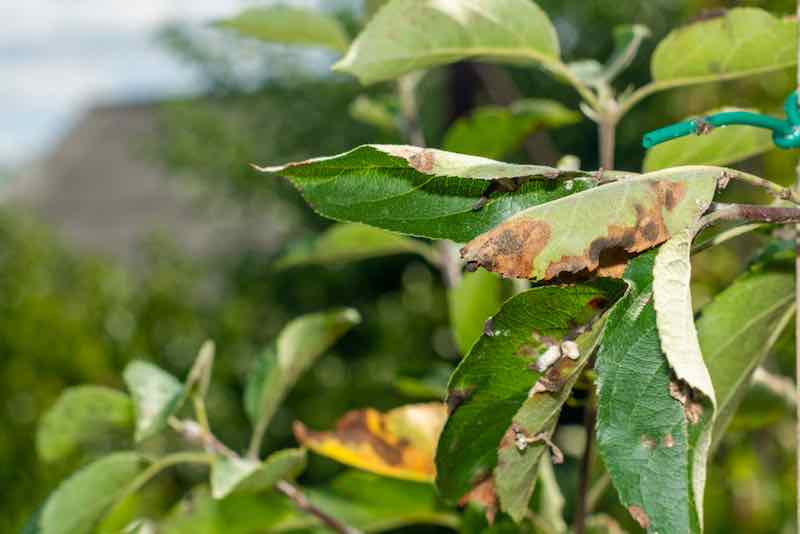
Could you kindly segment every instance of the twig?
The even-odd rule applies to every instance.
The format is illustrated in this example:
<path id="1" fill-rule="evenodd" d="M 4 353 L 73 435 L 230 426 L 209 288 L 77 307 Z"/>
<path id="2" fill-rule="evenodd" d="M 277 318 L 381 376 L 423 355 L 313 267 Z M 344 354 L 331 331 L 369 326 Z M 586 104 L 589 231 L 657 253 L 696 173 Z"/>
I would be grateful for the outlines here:
<path id="1" fill-rule="evenodd" d="M 361 534 L 360 530 L 347 526 L 321 510 L 311 503 L 302 491 L 290 482 L 283 480 L 279 480 L 275 487 L 278 491 L 282 493 L 294 503 L 300 509 L 316 517 L 323 523 L 341 534 Z"/>
<path id="2" fill-rule="evenodd" d="M 788 378 L 770 373 L 761 367 L 758 367 L 754 372 L 752 378 L 752 383 L 762 386 L 791 406 L 797 406 L 797 395 L 793 382 Z"/>
<path id="3" fill-rule="evenodd" d="M 719 221 L 738 221 L 783 224 L 800 222 L 800 207 L 781 207 L 760 205 L 740 204 L 712 203 L 707 213 L 698 223 L 701 229 Z"/>
<path id="4" fill-rule="evenodd" d="M 403 116 L 406 136 L 411 144 L 422 147 L 425 147 L 425 142 L 424 135 L 420 127 L 419 120 L 416 97 L 416 92 L 419 79 L 419 74 L 410 74 L 402 77 L 397 81 L 397 89 L 401 110 Z"/>
<path id="5" fill-rule="evenodd" d="M 185 438 L 188 442 L 197 444 L 203 447 L 206 451 L 220 454 L 228 458 L 239 458 L 238 454 L 226 446 L 220 441 L 209 431 L 200 424 L 194 421 L 183 421 L 171 416 L 168 421 L 169 426 Z"/>
<path id="6" fill-rule="evenodd" d="M 800 205 L 800 192 L 783 186 L 755 175 L 736 170 L 727 170 L 720 179 L 733 179 L 764 189 L 770 194 L 778 199 L 787 200 Z"/>
<path id="7" fill-rule="evenodd" d="M 436 243 L 439 259 L 438 264 L 440 268 L 444 282 L 446 288 L 450 289 L 457 286 L 462 277 L 461 266 L 459 258 L 458 248 L 455 243 L 449 240 L 442 240 Z"/>
<path id="8" fill-rule="evenodd" d="M 587 514 L 592 512 L 610 485 L 611 480 L 608 473 L 604 473 L 595 483 L 588 492 L 587 505 Z"/>

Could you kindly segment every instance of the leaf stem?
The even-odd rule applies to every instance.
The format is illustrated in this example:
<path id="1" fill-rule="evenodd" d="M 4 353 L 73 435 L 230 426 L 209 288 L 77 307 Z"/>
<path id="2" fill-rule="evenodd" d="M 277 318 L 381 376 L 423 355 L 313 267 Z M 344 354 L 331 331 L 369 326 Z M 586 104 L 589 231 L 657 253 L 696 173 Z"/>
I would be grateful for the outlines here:
<path id="1" fill-rule="evenodd" d="M 315 506 L 299 488 L 293 484 L 284 480 L 279 480 L 276 485 L 275 488 L 293 502 L 300 509 L 318 518 L 324 524 L 341 534 L 361 534 L 360 530 L 345 525 Z"/>
<path id="2" fill-rule="evenodd" d="M 754 372 L 752 378 L 752 383 L 762 386 L 769 391 L 786 402 L 790 406 L 797 406 L 797 396 L 794 385 L 791 380 L 783 376 L 773 374 L 758 366 Z"/>

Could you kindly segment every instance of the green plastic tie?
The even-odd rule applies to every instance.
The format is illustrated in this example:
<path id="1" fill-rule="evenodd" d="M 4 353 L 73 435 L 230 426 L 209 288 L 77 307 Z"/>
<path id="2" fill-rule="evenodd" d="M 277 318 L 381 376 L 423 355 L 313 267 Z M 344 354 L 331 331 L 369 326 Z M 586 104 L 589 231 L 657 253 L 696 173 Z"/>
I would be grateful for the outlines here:
<path id="1" fill-rule="evenodd" d="M 643 136 L 643 147 L 648 149 L 661 143 L 692 134 L 700 135 L 707 133 L 713 128 L 731 125 L 745 125 L 768 129 L 773 132 L 772 138 L 775 145 L 783 149 L 800 148 L 800 111 L 798 107 L 798 95 L 796 90 L 788 96 L 784 103 L 784 111 L 787 119 L 781 119 L 756 113 L 742 111 L 722 112 L 703 117 L 679 122 L 650 132 Z"/>

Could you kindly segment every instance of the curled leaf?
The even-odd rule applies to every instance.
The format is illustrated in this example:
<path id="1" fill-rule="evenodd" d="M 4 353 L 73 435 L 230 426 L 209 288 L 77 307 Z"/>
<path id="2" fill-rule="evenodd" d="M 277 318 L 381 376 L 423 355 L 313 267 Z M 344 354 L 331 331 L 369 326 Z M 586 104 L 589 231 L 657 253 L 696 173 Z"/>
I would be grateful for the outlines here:
<path id="1" fill-rule="evenodd" d="M 300 443 L 317 453 L 345 464 L 378 474 L 403 479 L 421 481 L 432 481 L 435 474 L 433 459 L 437 441 L 446 417 L 446 407 L 440 403 L 410 404 L 382 413 L 370 408 L 348 412 L 337 424 L 332 432 L 314 432 L 298 421 L 294 426 L 294 433 Z"/>
<path id="2" fill-rule="evenodd" d="M 547 280 L 565 273 L 594 272 L 602 276 L 621 276 L 630 255 L 641 252 L 662 243 L 675 234 L 693 225 L 708 206 L 715 192 L 717 179 L 723 172 L 722 168 L 696 166 L 671 169 L 622 180 L 521 211 L 491 230 L 470 241 L 461 251 L 462 258 L 469 264 L 511 277 Z"/>
<path id="3" fill-rule="evenodd" d="M 293 479 L 305 468 L 307 455 L 305 449 L 285 449 L 271 454 L 263 462 L 249 459 L 220 457 L 215 459 L 212 465 L 210 481 L 212 490 L 212 494 L 215 499 L 221 499 L 233 493 L 239 494 L 256 493 L 269 489 L 281 479 Z"/>

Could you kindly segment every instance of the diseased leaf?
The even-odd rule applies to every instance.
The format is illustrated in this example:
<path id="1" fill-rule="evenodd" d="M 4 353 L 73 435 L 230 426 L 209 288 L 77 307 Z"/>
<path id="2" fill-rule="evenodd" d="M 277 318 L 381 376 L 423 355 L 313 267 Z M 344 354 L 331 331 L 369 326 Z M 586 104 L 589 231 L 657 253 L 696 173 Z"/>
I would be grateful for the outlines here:
<path id="1" fill-rule="evenodd" d="M 446 133 L 442 146 L 444 150 L 494 159 L 504 157 L 518 148 L 529 135 L 541 128 L 550 128 L 574 124 L 581 120 L 581 115 L 566 108 L 557 101 L 542 99 L 526 99 L 515 102 L 511 107 L 487 106 L 476 108 L 469 116 L 457 120 Z"/>
<path id="2" fill-rule="evenodd" d="M 318 11 L 280 5 L 247 8 L 235 17 L 217 22 L 218 27 L 231 29 L 244 36 L 258 39 L 267 42 L 283 44 L 317 46 L 331 49 L 337 52 L 345 52 L 349 45 L 349 39 L 345 30 L 338 20 Z"/>
<path id="3" fill-rule="evenodd" d="M 770 351 L 779 336 L 794 315 L 794 243 L 787 241 L 772 247 L 753 262 L 747 271 L 702 308 L 696 323 L 700 345 L 717 395 L 718 411 L 712 438 L 714 445 L 719 442 L 745 393 L 748 389 L 750 376 Z"/>
<path id="4" fill-rule="evenodd" d="M 656 323 L 662 351 L 677 379 L 684 382 L 692 389 L 686 403 L 694 402 L 701 406 L 705 427 L 690 433 L 690 445 L 692 449 L 690 458 L 692 491 L 701 530 L 703 522 L 703 499 L 712 428 L 717 409 L 716 396 L 710 375 L 704 361 L 695 326 L 690 286 L 691 280 L 691 247 L 696 229 L 690 228 L 674 236 L 658 249 L 653 269 L 653 300 L 656 313 Z M 695 427 L 700 415 L 687 412 L 689 423 Z M 697 434 L 693 444 L 692 434 Z M 681 382 L 674 381 L 679 387 Z"/>
<path id="5" fill-rule="evenodd" d="M 599 342 L 605 319 L 604 315 L 597 317 L 589 330 L 576 339 L 577 359 L 563 357 L 539 381 L 515 415 L 498 448 L 498 461 L 493 473 L 501 510 L 506 512 L 517 522 L 521 521 L 528 512 L 528 506 L 540 471 L 541 457 L 550 450 L 550 440 L 556 427 L 562 406 L 570 396 L 573 387 Z"/>
<path id="6" fill-rule="evenodd" d="M 689 136 L 675 139 L 668 143 L 661 143 L 648 150 L 643 165 L 646 172 L 682 165 L 704 164 L 713 165 L 728 165 L 763 153 L 775 148 L 769 130 L 747 126 L 727 126 L 713 129 L 707 134 L 699 136 Z M 736 108 L 724 108 L 710 111 L 703 115 L 726 111 L 742 111 Z"/>
<path id="7" fill-rule="evenodd" d="M 706 209 L 714 195 L 717 179 L 725 169 L 714 167 L 695 166 L 670 169 L 622 180 L 518 212 L 498 226 L 470 241 L 461 251 L 462 258 L 474 267 L 480 266 L 504 276 L 546 281 L 563 273 L 577 273 L 584 270 L 595 271 L 598 275 L 620 276 L 629 256 L 664 242 L 671 236 L 693 225 Z"/>
<path id="8" fill-rule="evenodd" d="M 471 272 L 465 273 L 457 285 L 448 290 L 448 300 L 451 326 L 456 343 L 462 354 L 467 354 L 474 343 L 482 334 L 486 321 L 500 308 L 502 295 L 502 282 L 498 276 L 486 271 Z"/>
<path id="9" fill-rule="evenodd" d="M 597 435 L 598 447 L 622 503 L 641 526 L 651 532 L 700 532 L 702 519 L 698 513 L 703 502 L 696 502 L 693 487 L 695 454 L 701 456 L 701 435 L 709 415 L 694 398 L 690 389 L 682 387 L 674 380 L 666 358 L 662 354 L 652 297 L 654 250 L 632 259 L 624 275 L 630 286 L 629 292 L 609 314 L 596 363 L 598 396 Z"/>
<path id="10" fill-rule="evenodd" d="M 791 19 L 780 19 L 760 9 L 743 7 L 729 10 L 722 16 L 700 21 L 672 31 L 657 47 L 651 59 L 651 72 L 655 83 L 670 87 L 735 78 L 782 69 L 796 65 L 797 49 L 797 22 Z"/>
<path id="11" fill-rule="evenodd" d="M 144 469 L 145 463 L 139 454 L 131 452 L 120 452 L 102 458 L 80 470 L 67 479 L 51 494 L 38 514 L 33 518 L 26 528 L 28 532 L 39 534 L 89 534 L 114 502 L 123 494 L 129 482 Z"/>
<path id="12" fill-rule="evenodd" d="M 357 311 L 350 307 L 324 312 L 304 315 L 292 321 L 284 327 L 276 341 L 267 348 L 259 357 L 246 385 L 245 396 L 245 409 L 254 425 L 256 434 L 263 434 L 273 415 L 287 393 L 305 371 L 343 335 L 360 322 L 361 318 Z"/>
<path id="13" fill-rule="evenodd" d="M 394 0 L 377 12 L 353 43 L 345 57 L 334 66 L 335 70 L 352 73 L 364 84 L 396 78 L 406 73 L 471 58 L 479 58 L 507 63 L 533 63 L 552 69 L 559 65 L 559 42 L 555 29 L 545 13 L 531 0 L 466 0 L 458 1 L 418 0 Z"/>
<path id="14" fill-rule="evenodd" d="M 397 235 L 381 229 L 355 223 L 340 223 L 333 226 L 311 240 L 295 244 L 274 263 L 275 268 L 282 269 L 305 265 L 320 264 L 325 265 L 346 263 L 376 257 L 400 254 L 418 254 L 435 263 L 438 256 L 430 245 L 421 241 Z"/>
<path id="15" fill-rule="evenodd" d="M 257 168 L 262 171 L 287 176 L 317 212 L 326 217 L 342 221 L 359 222 L 405 234 L 464 242 L 490 229 L 520 210 L 557 199 L 593 187 L 594 181 L 581 172 L 564 171 L 544 166 L 509 164 L 483 158 L 418 147 L 390 145 L 365 145 L 342 154 L 275 167 Z M 558 176 L 572 179 L 557 180 Z"/>
<path id="16" fill-rule="evenodd" d="M 305 449 L 285 449 L 273 453 L 262 462 L 243 458 L 217 457 L 212 464 L 210 481 L 212 490 L 212 494 L 215 499 L 221 499 L 233 493 L 241 494 L 262 492 L 269 489 L 281 479 L 293 479 L 303 471 L 306 465 L 307 455 Z"/>
<path id="17" fill-rule="evenodd" d="M 134 423 L 133 404 L 128 396 L 121 392 L 109 388 L 87 385 L 69 388 L 64 391 L 56 402 L 43 416 L 37 430 L 36 443 L 39 456 L 46 462 L 52 462 L 66 458 L 82 447 L 109 440 L 111 436 L 124 436 L 130 438 L 133 432 Z"/>
<path id="18" fill-rule="evenodd" d="M 446 414 L 446 408 L 440 403 L 427 403 L 407 405 L 382 413 L 370 408 L 348 412 L 337 424 L 335 430 L 328 432 L 312 432 L 300 422 L 295 422 L 294 433 L 300 443 L 317 453 L 335 460 L 370 472 L 401 479 L 421 481 L 432 481 L 434 477 L 434 452 Z"/>
<path id="19" fill-rule="evenodd" d="M 584 354 L 588 346 L 584 344 L 593 334 L 584 332 L 621 293 L 623 283 L 611 280 L 599 280 L 594 283 L 560 287 L 540 287 L 523 292 L 509 299 L 487 325 L 485 332 L 456 370 L 449 383 L 447 403 L 450 413 L 437 450 L 437 486 L 443 498 L 456 502 L 479 483 L 491 476 L 498 459 L 498 448 L 514 417 L 537 382 L 546 389 L 560 390 L 563 370 L 574 367 L 575 361 L 565 356 L 545 374 L 541 374 L 564 352 Z"/>
<path id="20" fill-rule="evenodd" d="M 136 425 L 135 440 L 138 442 L 153 436 L 158 433 L 166 427 L 168 418 L 178 410 L 185 397 L 185 391 L 182 385 L 175 377 L 151 363 L 135 360 L 127 365 L 123 373 L 123 377 L 133 399 L 136 417 Z"/>

